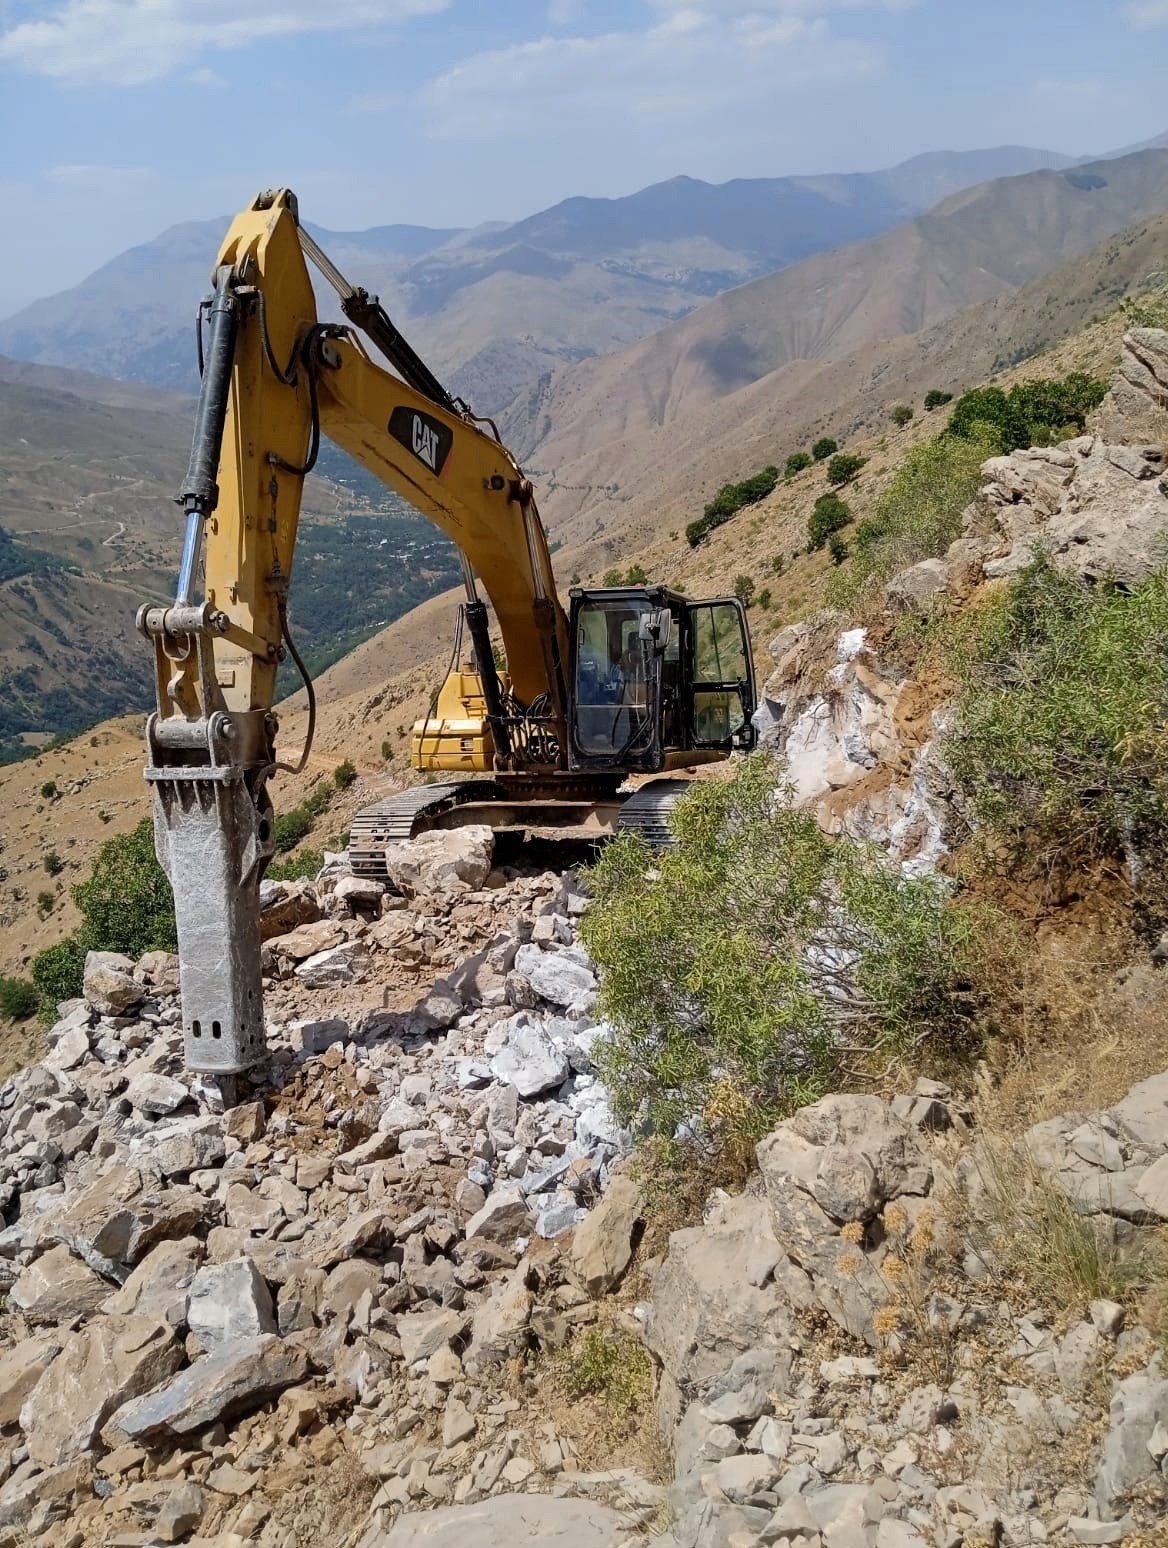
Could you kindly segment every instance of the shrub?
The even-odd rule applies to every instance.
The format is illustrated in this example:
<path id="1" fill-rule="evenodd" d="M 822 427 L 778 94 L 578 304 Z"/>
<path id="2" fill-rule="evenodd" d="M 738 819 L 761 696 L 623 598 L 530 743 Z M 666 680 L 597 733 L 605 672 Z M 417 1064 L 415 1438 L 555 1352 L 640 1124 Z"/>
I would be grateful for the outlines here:
<path id="1" fill-rule="evenodd" d="M 267 879 L 279 881 L 298 880 L 302 879 L 311 880 L 315 878 L 322 868 L 324 863 L 323 852 L 309 849 L 284 861 L 274 861 L 270 863 L 265 874 Z"/>
<path id="2" fill-rule="evenodd" d="M 315 824 L 313 815 L 304 804 L 276 816 L 274 824 L 274 840 L 277 853 L 284 853 L 293 849 L 311 832 Z"/>
<path id="3" fill-rule="evenodd" d="M 344 790 L 350 788 L 354 783 L 358 776 L 356 768 L 351 760 L 346 759 L 334 769 L 333 776 L 334 784 L 337 790 Z"/>
<path id="4" fill-rule="evenodd" d="M 824 461 L 838 451 L 838 442 L 830 437 L 823 437 L 815 442 L 812 448 L 812 457 L 815 462 Z"/>
<path id="5" fill-rule="evenodd" d="M 912 448 L 876 504 L 872 516 L 857 524 L 851 547 L 853 563 L 828 586 L 829 604 L 845 609 L 854 605 L 865 591 L 887 580 L 892 574 L 927 557 L 940 555 L 960 533 L 962 514 L 979 487 L 981 463 L 993 452 L 992 443 L 984 432 L 970 439 L 942 436 Z"/>
<path id="6" fill-rule="evenodd" d="M 598 1049 L 598 1059 L 622 1121 L 729 1156 L 752 1143 L 784 1115 L 820 1096 L 865 1057 L 896 1058 L 932 1045 L 950 1055 L 973 1048 L 978 994 L 972 987 L 981 962 L 981 917 L 953 902 L 937 878 L 907 879 L 871 846 L 824 836 L 812 814 L 796 809 L 775 760 L 755 753 L 726 781 L 699 782 L 670 816 L 677 847 L 654 854 L 639 835 L 622 835 L 605 848 L 588 877 L 593 902 L 582 923 L 583 940 L 602 973 L 601 1012 L 614 1026 L 613 1040 Z"/>
<path id="7" fill-rule="evenodd" d="M 807 525 L 809 551 L 816 551 L 824 546 L 831 535 L 850 523 L 853 519 L 851 507 L 835 492 L 827 492 L 817 499 Z"/>
<path id="8" fill-rule="evenodd" d="M 898 427 L 905 427 L 914 417 L 914 411 L 911 406 L 902 404 L 893 407 L 890 417 Z"/>
<path id="9" fill-rule="evenodd" d="M 43 867 L 47 874 L 54 876 L 60 874 L 64 867 L 64 863 L 57 851 L 53 849 L 46 852 L 42 858 Z"/>
<path id="10" fill-rule="evenodd" d="M 54 780 L 48 780 L 40 788 L 40 794 L 45 800 L 50 800 L 56 796 L 58 792 L 58 788 Z"/>
<path id="11" fill-rule="evenodd" d="M 837 531 L 831 534 L 828 543 L 828 552 L 834 565 L 839 566 L 847 559 L 849 551 L 847 544 Z"/>
<path id="12" fill-rule="evenodd" d="M 616 568 L 611 568 L 604 573 L 601 582 L 602 586 L 614 588 L 622 585 L 622 572 Z"/>
<path id="13" fill-rule="evenodd" d="M 56 897 L 53 892 L 45 890 L 38 893 L 36 903 L 38 915 L 43 919 L 47 917 L 52 912 L 56 902 Z"/>
<path id="14" fill-rule="evenodd" d="M 785 477 L 791 478 L 812 465 L 812 456 L 806 452 L 800 451 L 787 456 L 785 467 Z"/>
<path id="15" fill-rule="evenodd" d="M 755 583 L 752 577 L 746 574 L 739 574 L 734 581 L 733 594 L 745 606 L 750 606 L 754 596 Z"/>
<path id="16" fill-rule="evenodd" d="M 1079 371 L 1060 379 L 1042 379 L 1014 385 L 1007 392 L 996 386 L 981 387 L 963 395 L 954 405 L 947 429 L 948 434 L 969 438 L 986 435 L 983 427 L 990 427 L 998 452 L 1005 453 L 1034 445 L 1048 445 L 1082 432 L 1087 414 L 1101 402 L 1108 384 Z"/>
<path id="17" fill-rule="evenodd" d="M 12 1021 L 24 1020 L 34 1014 L 40 1004 L 40 997 L 35 985 L 28 980 L 9 976 L 0 976 L 0 1016 Z"/>
<path id="18" fill-rule="evenodd" d="M 782 576 L 785 570 L 786 564 L 786 556 L 780 553 L 774 555 L 771 562 L 771 570 L 775 576 Z"/>
<path id="19" fill-rule="evenodd" d="M 1107 583 L 1091 587 L 1077 577 L 1055 570 L 1040 556 L 960 635 L 951 655 L 963 686 L 946 756 L 953 773 L 970 800 L 975 819 L 1010 849 L 1031 848 L 1037 835 L 1049 854 L 1092 854 L 1128 848 L 1158 850 L 1168 838 L 1168 573 L 1161 569 L 1127 593 Z"/>
<path id="20" fill-rule="evenodd" d="M 80 996 L 83 989 L 83 974 L 86 949 L 76 934 L 42 951 L 33 958 L 30 970 L 33 981 L 46 1007 L 52 1010 L 59 1002 Z"/>
<path id="21" fill-rule="evenodd" d="M 927 392 L 924 399 L 924 407 L 927 413 L 952 401 L 953 394 L 939 389 L 932 389 Z"/>
<path id="22" fill-rule="evenodd" d="M 642 586 L 646 584 L 648 579 L 647 573 L 641 565 L 636 564 L 629 567 L 624 582 L 629 586 Z"/>
<path id="23" fill-rule="evenodd" d="M 152 819 L 144 818 L 131 832 L 109 839 L 98 852 L 90 877 L 73 889 L 73 895 L 83 919 L 78 934 L 83 949 L 119 951 L 133 958 L 153 949 L 174 950 L 177 944 L 172 893 L 167 879 L 155 856 Z"/>
<path id="24" fill-rule="evenodd" d="M 859 472 L 868 460 L 856 454 L 838 453 L 829 460 L 827 467 L 827 477 L 830 484 L 837 487 L 850 482 Z"/>
<path id="25" fill-rule="evenodd" d="M 384 762 L 390 762 L 392 755 L 392 748 L 391 743 L 387 740 L 383 740 L 381 746 L 381 755 Z"/>
<path id="26" fill-rule="evenodd" d="M 769 610 L 772 604 L 772 591 L 765 587 L 758 592 L 756 600 L 759 607 L 764 611 Z"/>

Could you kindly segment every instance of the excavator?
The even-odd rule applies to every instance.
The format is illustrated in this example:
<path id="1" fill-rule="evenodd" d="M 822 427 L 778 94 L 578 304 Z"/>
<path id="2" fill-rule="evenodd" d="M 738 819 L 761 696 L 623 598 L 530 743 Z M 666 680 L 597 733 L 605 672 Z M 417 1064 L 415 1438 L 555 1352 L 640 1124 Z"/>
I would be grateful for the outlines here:
<path id="1" fill-rule="evenodd" d="M 376 297 L 346 281 L 301 223 L 292 191 L 264 191 L 232 221 L 196 321 L 201 379 L 188 473 L 176 498 L 186 519 L 174 602 L 140 607 L 136 626 L 154 646 L 157 707 L 146 728 L 156 850 L 175 897 L 186 1066 L 225 1084 L 264 1058 L 259 884 L 275 849 L 271 776 L 306 767 L 316 716 L 315 692 L 289 626 L 289 595 L 302 490 L 325 435 L 433 522 L 459 549 L 465 591 L 448 675 L 411 738 L 413 767 L 431 780 L 360 813 L 350 832 L 353 871 L 383 877 L 387 842 L 462 823 L 597 836 L 636 827 L 652 842 L 667 842 L 667 813 L 686 782 L 662 778 L 622 790 L 629 777 L 689 770 L 753 745 L 754 676 L 745 612 L 733 597 L 692 602 L 666 586 L 573 587 L 566 612 L 559 598 L 534 490 L 493 426 L 445 388 L 399 332 Z M 294 764 L 277 759 L 277 668 L 289 655 L 304 680 L 309 706 L 306 745 Z M 335 289 L 344 324 L 319 319 L 308 263 Z M 496 664 L 487 601 L 501 638 L 505 667 Z"/>

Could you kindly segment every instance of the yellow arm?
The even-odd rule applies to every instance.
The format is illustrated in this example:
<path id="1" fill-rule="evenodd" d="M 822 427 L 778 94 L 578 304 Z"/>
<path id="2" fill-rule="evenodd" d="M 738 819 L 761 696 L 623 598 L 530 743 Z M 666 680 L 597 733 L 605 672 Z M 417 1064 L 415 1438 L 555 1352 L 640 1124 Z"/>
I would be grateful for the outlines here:
<path id="1" fill-rule="evenodd" d="M 287 635 L 287 601 L 303 484 L 323 432 L 446 532 L 461 549 L 469 596 L 478 576 L 495 610 L 507 654 L 511 691 L 523 708 L 546 697 L 563 767 L 567 623 L 556 596 L 548 548 L 530 485 L 506 448 L 478 428 L 400 340 L 410 384 L 373 363 L 351 329 L 319 324 L 291 193 L 263 194 L 232 223 L 217 260 L 205 368 L 190 469 L 179 498 L 187 513 L 187 535 L 176 603 L 139 611 L 139 626 L 155 644 L 158 710 L 148 723 L 149 779 L 155 784 L 156 847 L 175 894 L 188 1065 L 227 1074 L 254 1063 L 263 1032 L 259 971 L 258 884 L 272 850 L 272 809 L 265 785 L 275 766 L 274 684 Z M 375 314 L 392 349 L 392 324 L 369 297 L 344 287 L 343 310 Z M 484 656 L 486 616 L 478 609 L 480 674 L 495 681 Z M 198 559 L 205 548 L 205 602 L 194 598 Z M 340 278 L 306 236 L 303 241 L 335 284 Z"/>

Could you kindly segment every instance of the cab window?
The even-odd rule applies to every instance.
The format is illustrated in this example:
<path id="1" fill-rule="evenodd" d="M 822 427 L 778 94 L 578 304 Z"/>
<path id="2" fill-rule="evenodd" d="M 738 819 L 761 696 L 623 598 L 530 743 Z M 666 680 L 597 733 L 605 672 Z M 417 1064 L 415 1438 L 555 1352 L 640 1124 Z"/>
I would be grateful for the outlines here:
<path id="1" fill-rule="evenodd" d="M 732 603 L 697 604 L 691 608 L 693 667 L 692 722 L 694 740 L 698 745 L 715 746 L 726 744 L 745 726 L 746 716 L 742 692 L 749 682 L 745 637 L 740 610 Z"/>

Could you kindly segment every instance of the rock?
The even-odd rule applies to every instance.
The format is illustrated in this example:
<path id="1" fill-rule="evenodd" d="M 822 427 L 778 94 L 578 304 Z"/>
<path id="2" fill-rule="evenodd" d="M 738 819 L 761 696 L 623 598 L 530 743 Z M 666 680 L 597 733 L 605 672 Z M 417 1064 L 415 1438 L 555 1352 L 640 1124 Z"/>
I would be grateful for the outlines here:
<path id="1" fill-rule="evenodd" d="M 295 971 L 297 977 L 310 987 L 321 988 L 358 982 L 367 976 L 371 964 L 368 950 L 359 941 L 349 941 L 317 953 L 299 963 Z"/>
<path id="2" fill-rule="evenodd" d="M 24 1401 L 37 1384 L 61 1348 L 61 1339 L 48 1335 L 39 1335 L 22 1340 L 0 1355 L 0 1429 L 5 1429 L 17 1422 Z"/>
<path id="3" fill-rule="evenodd" d="M 472 1437 L 477 1429 L 477 1422 L 464 1403 L 454 1396 L 448 1399 L 443 1419 L 442 1442 L 444 1448 L 449 1449 Z"/>
<path id="4" fill-rule="evenodd" d="M 349 1041 L 351 1034 L 348 1022 L 341 1016 L 317 1019 L 299 1020 L 290 1024 L 290 1032 L 305 1053 L 311 1055 L 321 1054 L 334 1044 Z"/>
<path id="5" fill-rule="evenodd" d="M 77 1194 L 51 1227 L 53 1234 L 96 1270 L 119 1282 L 126 1278 L 126 1271 L 136 1263 L 160 1240 L 185 1237 L 206 1219 L 212 1206 L 192 1189 L 162 1187 L 154 1180 L 124 1165 L 111 1166 L 98 1180 Z"/>
<path id="6" fill-rule="evenodd" d="M 138 961 L 135 971 L 135 976 L 153 987 L 160 994 L 178 994 L 180 985 L 180 960 L 177 954 L 160 950 L 146 952 Z"/>
<path id="7" fill-rule="evenodd" d="M 320 903 L 315 889 L 307 882 L 276 882 L 265 880 L 260 887 L 261 916 L 260 921 L 261 940 L 267 941 L 294 933 L 300 926 L 313 923 L 320 919 Z"/>
<path id="8" fill-rule="evenodd" d="M 190 1172 L 221 1166 L 226 1153 L 221 1119 L 213 1116 L 178 1121 L 168 1125 L 159 1125 L 149 1134 L 131 1142 L 130 1152 L 137 1164 L 165 1178 L 189 1176 Z"/>
<path id="9" fill-rule="evenodd" d="M 896 574 L 887 582 L 886 593 L 890 601 L 906 607 L 921 607 L 931 602 L 948 588 L 948 574 L 946 560 L 939 558 L 928 558 Z"/>
<path id="10" fill-rule="evenodd" d="M 513 1085 L 521 1097 L 531 1098 L 552 1087 L 559 1086 L 569 1075 L 569 1062 L 565 1053 L 553 1043 L 541 1023 L 527 1012 L 521 1010 L 506 1023 L 506 1041 L 503 1047 L 490 1061 L 490 1069 L 496 1079 Z"/>
<path id="11" fill-rule="evenodd" d="M 1077 1543 L 1088 1545 L 1107 1545 L 1121 1543 L 1126 1534 L 1124 1526 L 1118 1522 L 1110 1522 L 1082 1517 L 1069 1517 L 1066 1524 L 1068 1532 Z"/>
<path id="12" fill-rule="evenodd" d="M 283 935 L 273 937 L 268 943 L 272 951 L 282 957 L 297 961 L 303 960 L 345 943 L 347 936 L 343 925 L 336 920 L 318 919 L 296 928 Z"/>
<path id="13" fill-rule="evenodd" d="M 132 1317 L 99 1317 L 71 1337 L 25 1401 L 19 1417 L 31 1458 L 42 1468 L 51 1468 L 79 1458 L 92 1448 L 104 1423 L 116 1409 L 170 1377 L 182 1363 L 183 1351 L 169 1326 L 151 1319 Z"/>
<path id="14" fill-rule="evenodd" d="M 399 1317 L 396 1331 L 402 1347 L 402 1356 L 407 1366 L 426 1360 L 439 1349 L 460 1338 L 467 1327 L 467 1317 L 462 1313 L 451 1310 L 429 1311 Z"/>
<path id="15" fill-rule="evenodd" d="M 1110 1110 L 1110 1116 L 1118 1126 L 1122 1133 L 1157 1157 L 1168 1151 L 1168 1071 L 1132 1086 L 1122 1100 Z"/>
<path id="16" fill-rule="evenodd" d="M 158 1073 L 144 1073 L 132 1079 L 125 1093 L 126 1098 L 137 1110 L 154 1115 L 166 1115 L 174 1112 L 190 1099 L 190 1090 L 182 1082 Z"/>
<path id="17" fill-rule="evenodd" d="M 533 1298 L 526 1285 L 526 1271 L 521 1264 L 475 1308 L 471 1322 L 470 1341 L 463 1357 L 463 1366 L 469 1374 L 475 1375 L 492 1366 L 500 1365 L 520 1352 L 529 1339 L 527 1332 L 530 1321 Z"/>
<path id="18" fill-rule="evenodd" d="M 102 1015 L 120 1016 L 140 1005 L 146 997 L 146 987 L 133 978 L 134 964 L 128 957 L 116 952 L 89 951 L 86 957 L 83 976 L 83 991 L 85 1000 Z"/>
<path id="19" fill-rule="evenodd" d="M 490 873 L 493 855 L 493 831 L 485 825 L 470 825 L 456 829 L 431 831 L 408 841 L 389 843 L 384 851 L 387 872 L 394 887 L 407 897 L 430 898 L 450 898 L 468 890 L 481 888 Z"/>
<path id="20" fill-rule="evenodd" d="M 88 1028 L 83 1025 L 74 1025 L 66 1029 L 53 1045 L 44 1061 L 49 1067 L 62 1072 L 71 1071 L 80 1065 L 90 1050 L 90 1041 Z"/>
<path id="21" fill-rule="evenodd" d="M 34 1323 L 67 1325 L 96 1311 L 109 1294 L 111 1286 L 62 1245 L 54 1248 L 37 1259 L 21 1273 L 10 1290 L 8 1301 Z"/>
<path id="22" fill-rule="evenodd" d="M 350 914 L 378 912 L 386 890 L 385 884 L 371 878 L 348 875 L 338 879 L 333 890 L 333 898 L 343 905 Z"/>
<path id="23" fill-rule="evenodd" d="M 607 1191 L 599 1203 L 576 1228 L 570 1251 L 570 1265 L 573 1276 L 586 1292 L 595 1298 L 610 1293 L 621 1280 L 630 1262 L 638 1228 L 642 1220 L 643 1202 L 640 1188 L 629 1178 L 619 1175 L 612 1178 Z"/>
<path id="24" fill-rule="evenodd" d="M 1089 1314 L 1096 1331 L 1106 1337 L 1115 1338 L 1123 1330 L 1126 1314 L 1125 1309 L 1120 1303 L 1101 1299 L 1092 1301 L 1089 1306 Z"/>
<path id="25" fill-rule="evenodd" d="M 788 1297 L 771 1279 L 772 1272 L 784 1257 L 771 1229 L 770 1211 L 765 1200 L 746 1195 L 716 1198 L 702 1225 L 672 1233 L 667 1257 L 654 1273 L 652 1298 L 643 1338 L 682 1393 L 695 1393 L 721 1374 L 739 1352 L 771 1344 L 785 1350 L 794 1330 Z"/>
<path id="26" fill-rule="evenodd" d="M 202 1519 L 205 1509 L 205 1499 L 204 1492 L 197 1483 L 190 1480 L 170 1486 L 154 1523 L 154 1531 L 164 1543 L 178 1542 L 196 1530 Z"/>
<path id="27" fill-rule="evenodd" d="M 447 1507 L 404 1515 L 388 1531 L 372 1519 L 358 1548 L 501 1548 L 621 1548 L 637 1523 L 631 1517 L 590 1501 L 533 1494 L 502 1494 L 477 1504 Z"/>
<path id="28" fill-rule="evenodd" d="M 1134 1490 L 1155 1483 L 1163 1491 L 1164 1477 L 1150 1451 L 1149 1443 L 1158 1424 L 1168 1425 L 1168 1380 L 1149 1371 L 1138 1372 L 1121 1381 L 1115 1389 L 1110 1405 L 1109 1428 L 1104 1440 L 1096 1481 L 1096 1499 L 1103 1519 L 1111 1519 L 1118 1505 Z"/>
<path id="29" fill-rule="evenodd" d="M 228 1111 L 225 1121 L 225 1134 L 245 1145 L 249 1144 L 262 1137 L 266 1128 L 266 1116 L 263 1103 L 259 1101 L 249 1103 L 242 1103 Z"/>
<path id="30" fill-rule="evenodd" d="M 571 954 L 575 948 L 559 951 L 546 951 L 535 945 L 520 946 L 516 955 L 514 970 L 531 988 L 535 995 L 553 1004 L 565 1007 L 591 1003 L 596 991 L 596 979 L 590 967 Z"/>
<path id="31" fill-rule="evenodd" d="M 1135 1191 L 1154 1213 L 1162 1220 L 1168 1221 L 1168 1154 L 1155 1162 L 1145 1171 L 1135 1185 Z"/>
<path id="32" fill-rule="evenodd" d="M 218 1264 L 209 1264 L 199 1269 L 192 1280 L 187 1321 L 196 1346 L 201 1353 L 228 1344 L 276 1332 L 276 1321 L 269 1288 L 252 1261 L 245 1257 Z"/>
<path id="33" fill-rule="evenodd" d="M 204 1244 L 192 1238 L 162 1242 L 152 1249 L 132 1271 L 122 1287 L 102 1303 L 101 1310 L 106 1315 L 135 1315 L 163 1321 L 177 1329 L 186 1325 L 191 1287 L 204 1255 Z"/>
<path id="34" fill-rule="evenodd" d="M 465 1228 L 465 1238 L 484 1237 L 501 1245 L 509 1245 L 516 1237 L 528 1234 L 534 1223 L 520 1188 L 514 1184 L 496 1187 L 480 1210 L 467 1221 Z"/>
<path id="35" fill-rule="evenodd" d="M 113 1446 L 129 1440 L 147 1443 L 173 1441 L 195 1433 L 215 1423 L 247 1413 L 304 1379 L 308 1373 L 308 1356 L 303 1348 L 271 1335 L 225 1343 L 192 1363 L 161 1389 L 123 1405 L 109 1420 L 102 1435 Z"/>
<path id="36" fill-rule="evenodd" d="M 717 1464 L 716 1477 L 718 1487 L 728 1499 L 736 1503 L 748 1503 L 773 1486 L 778 1472 L 776 1464 L 767 1457 L 759 1454 L 744 1454 L 725 1458 Z"/>
<path id="37" fill-rule="evenodd" d="M 1124 335 L 1119 370 L 1104 401 L 1090 418 L 1089 426 L 1108 441 L 1120 443 L 1158 442 L 1162 440 L 1165 408 L 1168 398 L 1168 333 L 1161 329 L 1133 328 Z"/>

